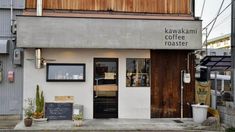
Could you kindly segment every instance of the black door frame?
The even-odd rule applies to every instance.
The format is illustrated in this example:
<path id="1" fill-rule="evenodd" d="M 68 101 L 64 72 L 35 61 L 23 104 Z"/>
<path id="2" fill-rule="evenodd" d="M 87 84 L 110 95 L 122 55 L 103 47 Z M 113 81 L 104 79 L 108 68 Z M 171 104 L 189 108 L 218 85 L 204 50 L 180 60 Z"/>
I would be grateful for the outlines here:
<path id="1" fill-rule="evenodd" d="M 112 62 L 116 62 L 117 72 L 116 71 L 117 79 L 116 83 L 117 85 L 117 93 L 116 100 L 117 114 L 116 112 L 117 116 L 116 118 L 118 118 L 118 111 L 119 113 L 118 108 L 119 108 L 118 106 L 119 102 L 118 100 L 119 96 L 118 92 L 119 94 L 119 58 L 94 58 L 93 61 L 93 118 L 95 118 L 95 98 L 94 94 L 95 78 L 95 71 L 96 73 L 95 67 L 96 67 L 95 63 L 99 61 L 104 62 L 110 62 L 110 61 Z M 105 116 L 104 118 L 106 118 Z"/>

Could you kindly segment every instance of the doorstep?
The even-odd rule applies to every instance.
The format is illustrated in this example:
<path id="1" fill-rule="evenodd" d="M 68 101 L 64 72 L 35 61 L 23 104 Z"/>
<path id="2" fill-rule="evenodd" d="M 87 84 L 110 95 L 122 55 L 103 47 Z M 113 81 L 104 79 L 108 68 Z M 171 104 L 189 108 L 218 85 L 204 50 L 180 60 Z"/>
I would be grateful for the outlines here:
<path id="1" fill-rule="evenodd" d="M 83 125 L 80 127 L 75 127 L 73 123 L 73 121 L 68 121 L 64 120 L 60 121 L 36 122 L 35 124 L 35 121 L 31 127 L 25 127 L 23 121 L 17 124 L 14 130 L 28 130 L 33 131 L 31 130 L 46 131 L 63 131 L 68 130 L 73 131 L 71 130 L 88 131 L 174 131 L 214 131 L 218 130 L 219 131 L 223 131 L 223 129 L 221 128 L 216 128 L 201 126 L 200 124 L 194 123 L 192 119 L 190 118 L 182 118 L 184 119 L 176 118 L 160 118 L 156 119 L 97 119 L 85 120 L 83 121 Z"/>
<path id="2" fill-rule="evenodd" d="M 2 130 L 13 129 L 16 125 L 16 124 L 20 122 L 20 115 L 0 115 L 0 132 Z"/>

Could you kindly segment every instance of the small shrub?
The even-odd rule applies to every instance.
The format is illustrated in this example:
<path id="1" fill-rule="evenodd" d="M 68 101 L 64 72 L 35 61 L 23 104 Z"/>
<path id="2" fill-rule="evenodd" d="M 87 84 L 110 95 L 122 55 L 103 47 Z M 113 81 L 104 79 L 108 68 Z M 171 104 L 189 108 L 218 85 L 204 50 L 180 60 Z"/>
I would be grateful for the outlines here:
<path id="1" fill-rule="evenodd" d="M 34 110 L 34 102 L 32 98 L 27 98 L 29 99 L 25 99 L 25 102 L 26 104 L 24 108 L 25 116 L 27 118 L 31 118 L 33 116 Z"/>
<path id="2" fill-rule="evenodd" d="M 81 114 L 74 114 L 73 116 L 73 120 L 83 120 L 83 115 Z"/>
<path id="3" fill-rule="evenodd" d="M 227 130 L 226 128 L 226 132 L 235 132 L 235 128 L 228 128 Z"/>

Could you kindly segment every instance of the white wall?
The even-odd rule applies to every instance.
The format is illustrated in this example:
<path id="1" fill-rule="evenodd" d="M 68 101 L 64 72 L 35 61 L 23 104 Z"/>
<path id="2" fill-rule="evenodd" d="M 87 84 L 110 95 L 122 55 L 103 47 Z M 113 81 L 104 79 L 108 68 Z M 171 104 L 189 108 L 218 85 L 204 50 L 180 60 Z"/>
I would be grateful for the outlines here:
<path id="1" fill-rule="evenodd" d="M 126 58 L 150 58 L 150 50 L 105 50 L 83 49 L 42 49 L 42 54 L 43 58 L 48 59 L 55 59 L 54 63 L 86 63 L 86 82 L 46 82 L 46 68 L 39 69 L 35 69 L 34 62 L 26 59 L 30 59 L 34 58 L 34 49 L 25 49 L 24 70 L 24 88 L 23 95 L 24 99 L 31 97 L 35 97 L 36 85 L 39 84 L 45 95 L 45 101 L 54 101 L 54 96 L 74 96 L 75 100 L 75 103 L 79 104 L 84 105 L 84 117 L 87 119 L 93 119 L 93 64 L 94 58 L 119 58 L 119 102 L 119 111 L 118 109 L 119 118 L 130 118 L 137 119 L 135 118 L 150 119 L 150 87 L 140 88 L 141 87 L 135 88 L 126 88 Z"/>

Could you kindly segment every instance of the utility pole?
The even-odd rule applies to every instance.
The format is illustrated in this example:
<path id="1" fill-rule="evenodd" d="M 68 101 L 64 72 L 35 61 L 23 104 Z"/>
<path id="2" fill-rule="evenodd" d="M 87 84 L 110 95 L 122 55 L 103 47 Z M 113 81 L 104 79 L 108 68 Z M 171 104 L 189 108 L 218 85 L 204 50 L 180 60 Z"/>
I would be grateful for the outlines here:
<path id="1" fill-rule="evenodd" d="M 233 101 L 235 105 L 235 70 L 234 72 L 235 66 L 235 0 L 232 0 L 231 13 L 231 60 L 232 58 L 231 62 L 232 60 L 231 69 L 232 74 L 231 79 L 232 86 L 233 96 Z"/>

